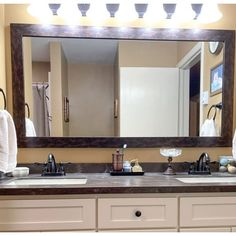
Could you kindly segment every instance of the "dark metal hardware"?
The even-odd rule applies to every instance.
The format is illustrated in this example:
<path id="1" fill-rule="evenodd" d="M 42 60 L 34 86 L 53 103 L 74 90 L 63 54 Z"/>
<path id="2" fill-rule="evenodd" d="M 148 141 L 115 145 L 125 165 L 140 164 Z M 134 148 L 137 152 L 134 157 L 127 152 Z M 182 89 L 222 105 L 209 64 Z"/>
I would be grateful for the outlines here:
<path id="1" fill-rule="evenodd" d="M 135 212 L 135 216 L 138 217 L 140 217 L 142 215 L 141 210 L 140 212 L 139 210 Z"/>
<path id="2" fill-rule="evenodd" d="M 4 108 L 6 111 L 6 105 L 7 107 L 6 102 L 6 96 L 3 90 L 3 89 L 0 88 L 0 92 L 2 93 L 4 102 Z"/>
<path id="3" fill-rule="evenodd" d="M 197 161 L 190 164 L 190 168 L 189 169 L 188 174 L 199 175 L 204 175 L 208 174 L 207 175 L 211 174 L 210 167 L 210 158 L 208 154 L 209 153 L 202 153 Z"/>
<path id="4" fill-rule="evenodd" d="M 30 118 L 30 109 L 28 103 L 25 103 L 25 105 L 27 109 L 27 118 Z"/>

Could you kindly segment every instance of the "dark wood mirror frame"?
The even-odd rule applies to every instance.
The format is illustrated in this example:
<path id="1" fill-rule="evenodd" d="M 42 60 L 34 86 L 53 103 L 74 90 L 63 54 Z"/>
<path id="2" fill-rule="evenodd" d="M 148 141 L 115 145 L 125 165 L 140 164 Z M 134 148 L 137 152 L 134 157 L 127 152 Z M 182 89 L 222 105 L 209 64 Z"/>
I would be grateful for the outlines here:
<path id="1" fill-rule="evenodd" d="M 120 147 L 125 143 L 131 148 L 170 147 L 224 147 L 231 146 L 232 135 L 233 111 L 233 94 L 234 72 L 235 36 L 234 31 L 228 30 L 204 30 L 178 29 L 174 30 L 166 29 L 127 28 L 124 30 L 118 27 L 104 27 L 100 28 L 92 27 L 79 26 L 72 28 L 65 26 L 53 26 L 45 27 L 41 25 L 21 24 L 10 24 L 11 36 L 12 75 L 13 97 L 13 116 L 16 128 L 18 141 L 18 147 L 25 148 L 59 147 L 68 148 L 74 148 L 78 147 L 85 148 L 95 148 L 99 147 L 103 148 Z M 122 137 L 25 137 L 25 114 L 24 83 L 23 68 L 22 37 L 37 37 L 35 36 L 46 37 L 90 38 L 114 39 L 139 40 L 159 40 L 210 41 L 221 41 L 225 43 L 224 58 L 223 62 L 224 66 L 224 77 L 222 100 L 223 104 L 222 117 L 222 133 L 220 137 L 130 137 L 126 138 Z"/>

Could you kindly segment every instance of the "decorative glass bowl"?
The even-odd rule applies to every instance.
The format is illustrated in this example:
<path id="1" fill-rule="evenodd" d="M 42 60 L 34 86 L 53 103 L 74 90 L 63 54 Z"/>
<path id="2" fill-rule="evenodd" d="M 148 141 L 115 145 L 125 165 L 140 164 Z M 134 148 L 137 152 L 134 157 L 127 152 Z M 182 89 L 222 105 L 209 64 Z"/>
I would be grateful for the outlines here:
<path id="1" fill-rule="evenodd" d="M 171 163 L 174 157 L 176 157 L 182 154 L 182 150 L 181 149 L 169 148 L 161 148 L 160 150 L 160 154 L 163 156 L 168 158 L 168 167 L 165 171 L 164 174 L 167 175 L 172 175 L 176 174 L 171 165 Z"/>

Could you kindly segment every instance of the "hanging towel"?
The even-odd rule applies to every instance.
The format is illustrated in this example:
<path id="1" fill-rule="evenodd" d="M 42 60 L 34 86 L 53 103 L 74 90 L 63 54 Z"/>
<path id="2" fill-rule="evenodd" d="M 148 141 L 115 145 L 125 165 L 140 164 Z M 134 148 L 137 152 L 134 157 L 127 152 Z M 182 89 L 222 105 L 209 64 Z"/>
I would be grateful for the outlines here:
<path id="1" fill-rule="evenodd" d="M 11 172 L 15 169 L 17 162 L 17 141 L 15 127 L 13 120 L 11 116 L 6 110 L 2 110 L 1 112 L 0 110 L 0 171 L 4 172 L 5 173 Z"/>
<path id="2" fill-rule="evenodd" d="M 36 133 L 35 128 L 33 123 L 29 118 L 25 118 L 26 133 L 26 136 L 29 137 L 35 137 L 36 135 Z"/>
<path id="3" fill-rule="evenodd" d="M 15 168 L 17 164 L 17 140 L 15 127 L 13 119 L 11 115 L 5 110 L 4 110 L 7 117 L 8 125 L 8 150 L 9 148 L 8 155 L 8 165 L 7 172 L 12 172 Z"/>
<path id="4" fill-rule="evenodd" d="M 8 131 L 7 120 L 7 116 L 6 116 L 4 111 L 0 110 L 0 171 L 4 173 L 6 173 L 8 166 Z"/>
<path id="5" fill-rule="evenodd" d="M 200 131 L 200 136 L 218 136 L 218 134 L 215 122 L 213 118 L 209 119 L 206 119 L 203 124 Z"/>

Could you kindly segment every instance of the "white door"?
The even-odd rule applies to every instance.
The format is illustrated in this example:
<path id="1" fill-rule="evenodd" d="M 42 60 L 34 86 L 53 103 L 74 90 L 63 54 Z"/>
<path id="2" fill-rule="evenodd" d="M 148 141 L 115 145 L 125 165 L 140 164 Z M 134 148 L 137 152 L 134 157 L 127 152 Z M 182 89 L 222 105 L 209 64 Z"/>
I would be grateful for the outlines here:
<path id="1" fill-rule="evenodd" d="M 178 136 L 178 129 L 179 91 L 179 70 L 176 68 L 161 68 L 127 67 L 121 67 L 120 70 L 120 137 L 165 137 Z"/>

